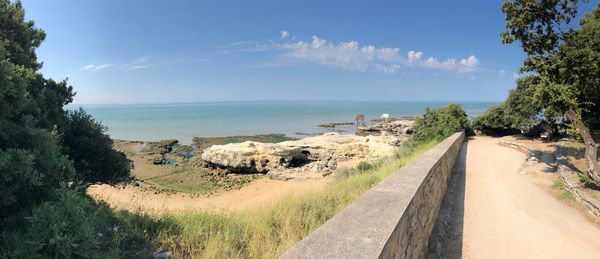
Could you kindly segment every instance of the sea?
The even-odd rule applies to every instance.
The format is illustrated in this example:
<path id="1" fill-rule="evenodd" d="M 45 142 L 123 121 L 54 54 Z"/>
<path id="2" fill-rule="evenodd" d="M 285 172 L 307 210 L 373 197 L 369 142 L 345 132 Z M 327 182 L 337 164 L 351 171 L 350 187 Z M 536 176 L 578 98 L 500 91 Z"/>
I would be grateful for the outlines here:
<path id="1" fill-rule="evenodd" d="M 67 105 L 66 109 L 76 109 L 80 107 L 93 116 L 107 128 L 107 133 L 114 139 L 153 141 L 170 138 L 178 139 L 181 143 L 191 143 L 193 137 L 208 137 L 280 133 L 295 138 L 301 138 L 311 135 L 322 133 L 333 130 L 319 127 L 322 123 L 347 122 L 353 122 L 356 114 L 364 114 L 367 121 L 379 118 L 385 113 L 390 117 L 417 116 L 423 113 L 428 107 L 435 108 L 451 103 L 459 103 L 470 117 L 474 117 L 484 112 L 494 102 L 462 102 L 370 101 L 262 101 L 258 102 L 213 102 L 191 103 L 157 104 L 123 104 Z M 335 128 L 341 132 L 353 133 L 354 126 L 344 126 Z"/>

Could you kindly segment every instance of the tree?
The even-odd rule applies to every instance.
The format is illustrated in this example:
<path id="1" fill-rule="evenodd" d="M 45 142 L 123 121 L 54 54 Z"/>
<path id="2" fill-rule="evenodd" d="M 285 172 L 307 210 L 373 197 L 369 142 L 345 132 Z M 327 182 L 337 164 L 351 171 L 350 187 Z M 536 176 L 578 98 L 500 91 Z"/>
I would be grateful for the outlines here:
<path id="1" fill-rule="evenodd" d="M 25 21 L 23 9 L 19 1 L 13 3 L 8 0 L 0 0 L 0 191 L 0 217 L 4 219 L 29 209 L 44 201 L 54 199 L 57 195 L 57 190 L 66 188 L 68 183 L 78 180 L 77 176 L 85 175 L 84 179 L 99 179 L 87 177 L 90 171 L 82 170 L 88 168 L 94 168 L 94 174 L 102 170 L 103 181 L 122 179 L 129 174 L 129 165 L 124 155 L 112 149 L 112 143 L 101 129 L 101 125 L 95 122 L 88 116 L 68 117 L 62 106 L 71 102 L 75 93 L 65 80 L 59 82 L 45 78 L 38 70 L 43 66 L 37 59 L 35 51 L 45 37 L 44 31 L 35 27 L 33 21 Z M 81 143 L 83 138 L 95 142 L 86 150 L 72 143 Z M 94 151 L 94 153 L 76 153 L 76 151 Z M 60 143 L 65 143 L 69 145 L 64 147 Z"/>
<path id="2" fill-rule="evenodd" d="M 76 179 L 85 182 L 99 182 L 112 183 L 128 179 L 131 166 L 131 161 L 127 159 L 124 153 L 112 149 L 113 141 L 105 132 L 106 128 L 83 110 L 83 108 L 75 111 L 68 111 L 66 116 L 65 125 L 61 129 L 63 136 L 63 148 L 68 156 L 73 160 L 76 171 Z"/>
<path id="3" fill-rule="evenodd" d="M 600 184 L 600 170 L 597 159 L 597 146 L 590 132 L 589 126 L 599 114 L 600 96 L 600 64 L 600 5 L 596 7 L 580 21 L 581 27 L 576 30 L 571 27 L 570 23 L 577 13 L 578 0 L 511 0 L 505 2 L 502 6 L 506 21 L 506 31 L 501 34 L 503 43 L 509 44 L 519 40 L 524 51 L 528 56 L 523 65 L 522 71 L 531 73 L 536 79 L 534 85 L 535 91 L 534 98 L 536 102 L 543 105 L 546 114 L 553 116 L 563 115 L 575 125 L 585 144 L 585 157 L 589 176 L 596 184 Z"/>
<path id="4" fill-rule="evenodd" d="M 427 108 L 425 114 L 416 118 L 415 120 L 413 134 L 411 137 L 413 141 L 420 142 L 434 140 L 440 141 L 459 131 L 466 131 L 469 135 L 471 132 L 471 128 L 469 120 L 464 110 L 458 104 L 452 104 L 435 109 Z"/>
<path id="5" fill-rule="evenodd" d="M 475 119 L 473 125 L 474 128 L 486 134 L 495 135 L 513 134 L 519 132 L 524 127 L 530 126 L 536 123 L 538 118 L 542 111 L 541 105 L 535 101 L 534 96 L 536 76 L 528 76 L 517 80 L 517 87 L 511 90 L 507 99 L 503 102 L 499 104 L 490 106 L 483 114 Z"/>
<path id="6" fill-rule="evenodd" d="M 58 145 L 58 137 L 48 128 L 39 128 L 41 117 L 45 116 L 62 109 L 62 104 L 66 100 L 49 101 L 41 95 L 52 96 L 52 90 L 46 90 L 48 85 L 37 71 L 41 66 L 37 61 L 35 54 L 35 48 L 40 44 L 44 37 L 43 31 L 34 27 L 32 22 L 25 22 L 23 10 L 19 2 L 13 4 L 5 0 L 1 0 L 0 5 L 0 61 L 0 191 L 0 217 L 5 218 L 16 214 L 54 196 L 54 190 L 65 187 L 72 178 L 74 171 L 68 157 L 61 153 L 61 149 Z M 64 88 L 61 92 L 68 92 L 69 88 Z M 52 108 L 53 103 L 61 104 Z M 43 99 L 48 102 L 37 103 Z"/>

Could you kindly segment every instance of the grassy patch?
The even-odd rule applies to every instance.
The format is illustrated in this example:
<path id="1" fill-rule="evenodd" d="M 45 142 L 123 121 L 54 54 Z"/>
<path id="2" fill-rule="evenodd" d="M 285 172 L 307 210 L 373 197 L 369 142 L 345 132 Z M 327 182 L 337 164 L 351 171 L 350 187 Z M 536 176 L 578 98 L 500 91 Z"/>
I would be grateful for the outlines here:
<path id="1" fill-rule="evenodd" d="M 253 174 L 245 175 L 239 175 L 231 174 L 222 176 L 213 174 L 211 171 L 203 168 L 194 168 L 185 163 L 178 166 L 172 173 L 162 176 L 155 177 L 144 181 L 160 189 L 167 191 L 185 192 L 191 194 L 211 194 L 223 190 L 234 190 L 239 189 L 255 179 L 263 177 L 262 175 Z"/>
<path id="2" fill-rule="evenodd" d="M 571 200 L 569 201 L 574 201 L 575 199 L 574 195 L 569 191 L 565 191 L 559 195 L 558 199 L 562 201 Z"/>
<path id="3" fill-rule="evenodd" d="M 563 201 L 573 201 L 576 199 L 575 198 L 571 192 L 566 189 L 564 181 L 561 179 L 559 178 L 555 180 L 552 186 L 552 188 L 559 190 L 560 190 L 564 191 L 558 195 L 558 200 Z"/>
<path id="4" fill-rule="evenodd" d="M 248 141 L 253 141 L 267 143 L 277 143 L 293 139 L 283 134 L 262 134 L 264 135 L 242 136 L 238 136 L 216 137 L 194 137 L 193 142 L 195 143 L 198 150 L 202 150 L 209 147 L 213 145 L 223 145 L 232 143 L 236 143 Z"/>
<path id="5" fill-rule="evenodd" d="M 553 188 L 561 190 L 565 189 L 565 184 L 563 180 L 559 178 L 555 180 L 552 186 Z"/>
<path id="6" fill-rule="evenodd" d="M 274 206 L 249 210 L 238 213 L 224 214 L 220 213 L 190 212 L 167 216 L 167 222 L 173 222 L 177 227 L 170 227 L 179 231 L 164 231 L 159 234 L 157 240 L 165 249 L 174 252 L 176 256 L 183 257 L 190 256 L 204 258 L 272 258 L 281 254 L 333 216 L 383 179 L 434 145 L 436 143 L 432 142 L 402 151 L 399 156 L 381 161 L 372 165 L 368 168 L 348 170 L 344 177 L 338 177 L 321 191 L 307 193 L 300 196 L 289 196 L 284 198 Z"/>

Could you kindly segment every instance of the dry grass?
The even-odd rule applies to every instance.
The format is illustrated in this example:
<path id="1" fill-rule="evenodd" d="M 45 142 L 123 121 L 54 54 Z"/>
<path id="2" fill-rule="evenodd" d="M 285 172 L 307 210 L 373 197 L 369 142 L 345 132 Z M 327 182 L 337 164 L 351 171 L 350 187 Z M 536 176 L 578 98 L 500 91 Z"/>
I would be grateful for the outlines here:
<path id="1" fill-rule="evenodd" d="M 164 250 L 171 251 L 178 257 L 223 258 L 273 258 L 281 254 L 321 225 L 384 178 L 397 170 L 437 143 L 431 142 L 413 148 L 404 148 L 396 157 L 383 160 L 370 166 L 364 170 L 357 169 L 344 172 L 343 176 L 338 177 L 321 191 L 306 193 L 301 195 L 285 197 L 274 206 L 248 210 L 242 212 L 225 214 L 221 213 L 210 213 L 188 212 L 175 215 L 165 216 L 164 220 L 174 225 L 159 232 L 156 240 Z"/>

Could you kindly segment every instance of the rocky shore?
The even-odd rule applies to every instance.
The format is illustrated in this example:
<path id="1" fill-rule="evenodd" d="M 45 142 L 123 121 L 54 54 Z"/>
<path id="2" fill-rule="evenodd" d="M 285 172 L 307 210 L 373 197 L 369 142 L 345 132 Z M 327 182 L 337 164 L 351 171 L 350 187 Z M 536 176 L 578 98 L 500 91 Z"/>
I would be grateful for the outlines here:
<path id="1" fill-rule="evenodd" d="M 207 167 L 238 173 L 266 173 L 270 178 L 283 180 L 317 178 L 332 174 L 337 168 L 340 162 L 355 160 L 371 162 L 393 154 L 396 148 L 400 143 L 399 139 L 393 136 L 360 136 L 331 132 L 319 136 L 309 137 L 300 140 L 286 141 L 274 144 L 249 141 L 224 145 L 215 145 L 204 150 L 201 157 Z"/>
<path id="2" fill-rule="evenodd" d="M 211 137 L 204 138 L 195 137 L 192 145 L 181 145 L 174 139 L 151 142 L 137 141 L 118 141 L 116 146 L 127 147 L 135 158 L 145 164 L 160 166 L 164 164 L 170 164 L 176 167 L 182 163 L 191 170 L 200 170 L 212 175 L 225 176 L 231 174 L 262 174 L 274 179 L 288 180 L 293 179 L 309 179 L 322 178 L 332 174 L 340 167 L 352 166 L 357 164 L 361 161 L 372 162 L 385 157 L 393 155 L 396 149 L 412 132 L 413 120 L 408 118 L 396 119 L 391 118 L 384 120 L 374 120 L 370 125 L 361 125 L 356 128 L 356 134 L 342 134 L 338 132 L 331 132 L 319 135 L 309 135 L 303 139 L 295 140 L 281 134 L 271 134 L 251 136 Z M 318 126 L 329 128 L 334 128 L 341 125 L 346 126 L 355 123 L 327 123 Z"/>
<path id="3" fill-rule="evenodd" d="M 392 118 L 384 120 L 382 119 L 374 120 L 372 124 L 366 125 L 359 125 L 356 131 L 356 135 L 364 136 L 371 135 L 390 135 L 404 138 L 412 134 L 414 122 L 413 118 L 407 118 L 397 119 Z"/>
<path id="4" fill-rule="evenodd" d="M 337 126 L 345 126 L 354 125 L 354 123 L 352 122 L 335 122 L 333 123 L 326 123 L 318 125 L 319 127 L 324 128 L 335 128 Z"/>

